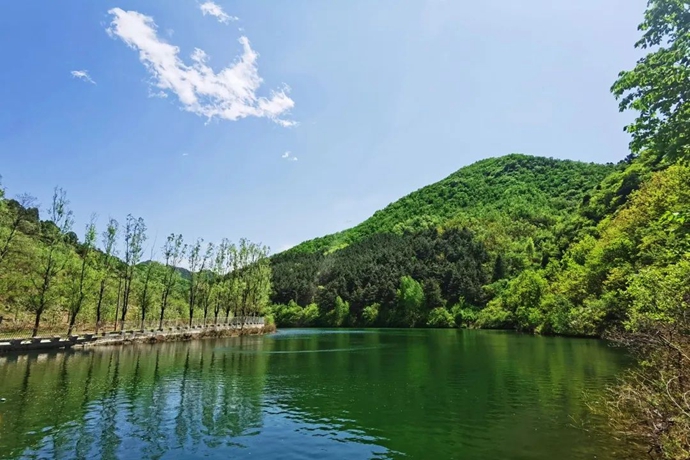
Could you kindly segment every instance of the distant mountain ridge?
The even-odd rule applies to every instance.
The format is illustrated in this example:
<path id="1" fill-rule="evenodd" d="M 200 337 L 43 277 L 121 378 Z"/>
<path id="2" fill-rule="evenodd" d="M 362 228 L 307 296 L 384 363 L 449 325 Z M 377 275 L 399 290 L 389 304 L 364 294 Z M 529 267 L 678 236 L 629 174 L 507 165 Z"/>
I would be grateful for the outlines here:
<path id="1" fill-rule="evenodd" d="M 187 269 L 183 267 L 175 267 L 176 271 L 180 274 L 181 278 L 185 280 L 190 280 L 191 278 L 191 272 Z M 160 265 L 161 267 L 165 266 L 159 262 L 155 261 L 147 260 L 148 261 L 141 262 L 138 266 L 144 267 L 150 263 L 154 263 Z"/>
<path id="2" fill-rule="evenodd" d="M 462 168 L 440 181 L 417 190 L 388 205 L 360 224 L 347 230 L 304 242 L 286 251 L 293 253 L 331 252 L 377 233 L 413 231 L 445 224 L 454 220 L 468 222 L 492 214 L 508 214 L 518 219 L 522 217 L 529 218 L 535 207 L 548 214 L 559 215 L 575 211 L 587 194 L 615 169 L 613 164 L 600 164 L 516 154 L 485 159 Z"/>

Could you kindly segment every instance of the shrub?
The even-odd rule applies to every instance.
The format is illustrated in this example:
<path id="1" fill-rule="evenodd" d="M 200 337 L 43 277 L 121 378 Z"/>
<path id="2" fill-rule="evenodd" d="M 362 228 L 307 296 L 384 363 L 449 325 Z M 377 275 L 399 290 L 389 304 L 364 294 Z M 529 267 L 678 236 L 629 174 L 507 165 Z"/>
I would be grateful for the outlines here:
<path id="1" fill-rule="evenodd" d="M 479 310 L 467 304 L 461 299 L 459 303 L 454 305 L 451 309 L 451 315 L 453 316 L 455 324 L 459 327 L 469 327 L 473 326 L 477 322 Z"/>
<path id="2" fill-rule="evenodd" d="M 502 308 L 501 304 L 490 304 L 489 306 L 479 312 L 476 323 L 479 328 L 500 329 L 511 327 L 515 321 L 512 313 Z"/>
<path id="3" fill-rule="evenodd" d="M 362 312 L 362 321 L 365 326 L 371 326 L 376 323 L 379 313 L 379 308 L 380 306 L 377 302 L 371 305 L 364 308 Z"/>
<path id="4" fill-rule="evenodd" d="M 318 322 L 319 316 L 319 308 L 316 303 L 312 303 L 304 308 L 302 312 L 301 325 L 306 326 L 314 326 Z"/>
<path id="5" fill-rule="evenodd" d="M 300 326 L 302 321 L 302 309 L 295 301 L 291 301 L 288 305 L 279 304 L 275 305 L 271 308 L 271 314 L 273 315 L 278 326 L 287 327 L 293 327 Z"/>
<path id="6" fill-rule="evenodd" d="M 428 315 L 427 326 L 437 328 L 450 328 L 455 327 L 455 322 L 453 316 L 446 308 L 442 307 L 438 307 L 431 310 Z"/>

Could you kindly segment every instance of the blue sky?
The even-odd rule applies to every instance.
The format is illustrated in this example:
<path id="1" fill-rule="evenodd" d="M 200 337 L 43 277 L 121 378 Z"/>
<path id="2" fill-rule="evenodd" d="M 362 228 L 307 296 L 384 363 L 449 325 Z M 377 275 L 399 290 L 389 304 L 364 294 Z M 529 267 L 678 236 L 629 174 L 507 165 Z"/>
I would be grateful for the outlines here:
<path id="1" fill-rule="evenodd" d="M 102 225 L 110 215 L 122 222 L 128 213 L 143 217 L 160 245 L 170 231 L 217 242 L 223 237 L 261 241 L 277 251 L 306 240 L 355 225 L 389 203 L 476 160 L 515 152 L 599 162 L 617 161 L 626 156 L 628 137 L 621 129 L 633 115 L 620 113 L 609 89 L 619 71 L 633 66 L 639 54 L 633 47 L 646 2 L 642 0 L 580 0 L 576 2 L 545 0 L 460 2 L 447 0 L 245 1 L 150 0 L 64 1 L 26 0 L 5 4 L 0 21 L 0 56 L 5 64 L 0 75 L 0 173 L 9 195 L 31 192 L 45 207 L 56 184 L 67 190 L 80 234 L 92 211 L 98 213 Z"/>

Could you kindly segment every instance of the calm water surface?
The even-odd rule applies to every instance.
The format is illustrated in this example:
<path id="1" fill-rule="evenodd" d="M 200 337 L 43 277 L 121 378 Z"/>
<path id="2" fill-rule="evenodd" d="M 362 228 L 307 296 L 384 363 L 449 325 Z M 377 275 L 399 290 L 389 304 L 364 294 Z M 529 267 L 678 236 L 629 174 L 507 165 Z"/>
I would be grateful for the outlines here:
<path id="1" fill-rule="evenodd" d="M 212 340 L 0 358 L 0 396 L 8 399 L 0 405 L 0 458 L 96 458 L 173 459 L 183 458 L 327 459 L 390 458 L 431 459 L 619 459 L 621 446 L 602 432 L 602 421 L 589 417 L 581 395 L 600 391 L 628 361 L 620 352 L 594 340 L 534 337 L 501 332 L 446 330 L 286 330 L 271 336 Z"/>

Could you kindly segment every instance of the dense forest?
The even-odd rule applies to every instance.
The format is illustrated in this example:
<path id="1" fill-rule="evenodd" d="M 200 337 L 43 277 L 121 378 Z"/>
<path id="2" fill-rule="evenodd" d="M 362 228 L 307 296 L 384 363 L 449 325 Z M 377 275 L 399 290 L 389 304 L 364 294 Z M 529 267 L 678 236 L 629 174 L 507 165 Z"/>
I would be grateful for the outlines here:
<path id="1" fill-rule="evenodd" d="M 5 191 L 0 189 L 0 335 L 18 336 L 25 333 L 35 336 L 39 333 L 71 333 L 78 331 L 123 330 L 127 328 L 160 328 L 172 324 L 202 324 L 224 322 L 231 317 L 262 314 L 267 305 L 270 291 L 270 267 L 268 263 L 268 248 L 243 239 L 236 245 L 224 238 L 219 244 L 205 243 L 201 238 L 187 244 L 181 235 L 170 234 L 160 248 L 147 240 L 147 228 L 143 219 L 128 215 L 122 224 L 110 218 L 99 236 L 96 226 L 96 217 L 92 216 L 81 238 L 72 230 L 73 218 L 65 192 L 57 187 L 46 211 L 48 219 L 42 221 L 33 197 L 24 194 L 15 199 L 4 198 Z"/>
<path id="2" fill-rule="evenodd" d="M 540 270 L 561 259 L 573 238 L 587 223 L 579 212 L 584 203 L 589 203 L 597 185 L 617 168 L 612 165 L 599 165 L 513 154 L 503 157 L 484 160 L 461 169 L 444 180 L 415 192 L 388 206 L 357 227 L 340 233 L 304 243 L 290 250 L 272 257 L 274 312 L 279 325 L 329 324 L 337 299 L 350 306 L 345 323 L 353 325 L 408 326 L 475 325 L 480 320 L 487 326 L 509 326 L 509 324 L 487 324 L 496 320 L 481 313 L 488 303 L 506 290 L 508 280 L 531 270 Z M 408 315 L 395 309 L 405 309 L 403 298 L 409 285 L 420 294 L 415 301 L 416 314 Z M 309 307 L 308 313 L 300 315 L 299 306 Z"/>

